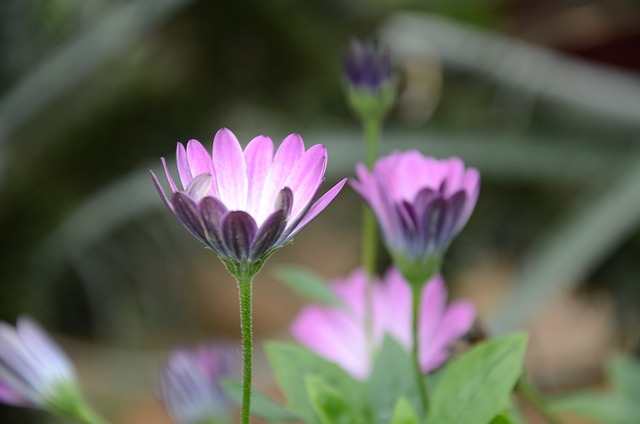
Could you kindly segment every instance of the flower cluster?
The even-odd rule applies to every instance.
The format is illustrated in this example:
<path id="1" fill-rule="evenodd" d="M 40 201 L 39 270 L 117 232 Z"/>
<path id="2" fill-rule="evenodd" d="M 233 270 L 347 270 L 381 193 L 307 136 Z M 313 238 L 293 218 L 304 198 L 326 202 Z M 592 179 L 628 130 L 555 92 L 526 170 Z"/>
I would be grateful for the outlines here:
<path id="1" fill-rule="evenodd" d="M 303 140 L 298 134 L 286 137 L 274 155 L 274 146 L 270 138 L 263 136 L 255 137 L 243 151 L 237 139 L 230 130 L 223 128 L 215 135 L 211 155 L 197 140 L 190 140 L 185 147 L 179 143 L 177 147 L 177 162 L 181 188 L 174 182 L 163 157 L 163 164 L 171 192 L 170 196 L 166 195 L 156 177 L 152 172 L 154 182 L 165 203 L 181 222 L 196 238 L 216 252 L 222 259 L 253 263 L 261 261 L 288 242 L 327 206 L 339 192 L 345 183 L 345 178 L 312 204 L 323 182 L 327 159 L 326 147 L 317 144 L 305 151 Z"/>
<path id="2" fill-rule="evenodd" d="M 343 307 L 334 307 L 314 305 L 305 308 L 295 319 L 291 328 L 293 336 L 302 344 L 322 356 L 339 364 L 356 378 L 364 379 L 369 375 L 375 355 L 381 349 L 385 334 L 391 335 L 409 352 L 412 346 L 411 326 L 412 291 L 409 285 L 395 268 L 391 268 L 380 281 L 375 281 L 373 287 L 373 310 L 368 318 L 365 309 L 365 292 L 368 279 L 364 270 L 358 269 L 344 279 L 332 282 L 332 289 L 344 303 Z M 422 371 L 427 373 L 438 367 L 446 360 L 451 344 L 469 330 L 475 318 L 475 310 L 471 303 L 464 301 L 456 301 L 447 306 L 447 291 L 442 278 L 437 275 L 427 283 L 420 302 L 419 343 L 419 358 Z M 367 319 L 371 319 L 371 341 L 367 335 Z"/>

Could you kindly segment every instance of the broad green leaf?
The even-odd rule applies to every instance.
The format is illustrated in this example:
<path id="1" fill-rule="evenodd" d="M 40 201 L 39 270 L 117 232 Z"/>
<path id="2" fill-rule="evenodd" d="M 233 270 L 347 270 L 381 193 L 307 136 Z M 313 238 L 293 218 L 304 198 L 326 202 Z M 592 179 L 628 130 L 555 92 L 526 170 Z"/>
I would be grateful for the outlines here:
<path id="1" fill-rule="evenodd" d="M 318 419 L 307 396 L 304 378 L 309 375 L 322 376 L 323 382 L 336 390 L 353 409 L 359 414 L 365 409 L 363 396 L 364 388 L 362 383 L 355 380 L 337 365 L 328 361 L 301 347 L 275 342 L 269 342 L 266 346 L 266 352 L 276 380 L 287 397 L 288 405 L 287 409 L 300 416 L 307 423 L 317 423 Z"/>
<path id="2" fill-rule="evenodd" d="M 319 418 L 320 424 L 355 424 L 362 421 L 357 419 L 351 407 L 345 400 L 341 393 L 324 383 L 321 378 L 311 375 L 307 375 L 304 380 L 307 395 L 315 412 Z"/>
<path id="3" fill-rule="evenodd" d="M 515 422 L 511 418 L 506 415 L 501 414 L 497 416 L 492 420 L 490 424 L 515 424 Z"/>
<path id="4" fill-rule="evenodd" d="M 640 404 L 616 395 L 607 395 L 595 392 L 584 392 L 566 396 L 553 400 L 550 404 L 553 411 L 569 412 L 607 424 L 636 424 L 640 422 Z"/>
<path id="5" fill-rule="evenodd" d="M 398 343 L 394 338 L 387 336 L 384 340 L 383 346 L 377 357 L 367 384 L 367 394 L 374 423 L 387 424 L 394 411 L 398 398 L 403 396 L 408 401 L 414 411 L 422 412 L 414 366 L 411 357 Z"/>
<path id="6" fill-rule="evenodd" d="M 270 421 L 291 421 L 299 419 L 299 417 L 288 411 L 281 405 L 254 389 L 251 395 L 251 414 Z M 221 385 L 226 394 L 235 402 L 240 406 L 242 402 L 242 383 L 235 380 L 222 380 Z"/>
<path id="7" fill-rule="evenodd" d="M 331 306 L 338 307 L 342 307 L 344 302 L 332 291 L 326 281 L 311 271 L 303 267 L 297 266 L 279 266 L 275 272 L 275 276 L 300 295 L 310 300 Z"/>
<path id="8" fill-rule="evenodd" d="M 465 424 L 480 424 L 489 423 L 494 417 L 507 409 L 509 405 L 509 396 L 517 380 L 521 373 L 527 338 L 525 334 L 516 334 L 482 343 L 449 363 L 445 369 L 438 384 L 431 397 L 428 418 L 430 424 L 448 423 Z"/>
<path id="9" fill-rule="evenodd" d="M 419 424 L 420 422 L 410 402 L 404 397 L 400 397 L 397 401 L 395 405 L 393 415 L 390 424 Z"/>
<path id="10" fill-rule="evenodd" d="M 608 363 L 608 371 L 609 377 L 620 393 L 631 401 L 631 400 L 635 400 L 636 404 L 640 404 L 640 361 L 628 357 L 620 356 L 616 356 Z"/>

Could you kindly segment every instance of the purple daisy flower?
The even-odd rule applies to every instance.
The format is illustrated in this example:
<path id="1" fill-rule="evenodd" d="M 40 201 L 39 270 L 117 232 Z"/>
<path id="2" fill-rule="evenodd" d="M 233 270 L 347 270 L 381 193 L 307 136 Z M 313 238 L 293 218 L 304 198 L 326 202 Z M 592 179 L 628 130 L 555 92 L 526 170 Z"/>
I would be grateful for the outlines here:
<path id="1" fill-rule="evenodd" d="M 0 402 L 12 405 L 42 409 L 56 408 L 57 404 L 68 404 L 66 396 L 71 396 L 74 401 L 77 397 L 77 387 L 74 369 L 66 355 L 36 322 L 26 317 L 20 317 L 15 328 L 4 322 L 0 322 Z"/>
<path id="2" fill-rule="evenodd" d="M 193 351 L 182 348 L 175 349 L 171 354 L 160 376 L 159 389 L 160 397 L 172 418 L 179 424 L 197 424 L 207 422 L 215 422 L 219 419 L 229 417 L 232 405 L 220 386 L 221 379 L 235 377 L 238 373 L 238 362 L 231 346 L 210 344 L 202 346 Z"/>
<path id="3" fill-rule="evenodd" d="M 352 186 L 369 204 L 377 218 L 386 244 L 393 256 L 396 264 L 412 284 L 421 284 L 433 275 L 438 272 L 442 256 L 452 240 L 462 229 L 468 220 L 475 206 L 479 194 L 480 176 L 476 168 L 465 168 L 464 163 L 457 157 L 441 160 L 425 156 L 414 150 L 406 152 L 395 152 L 378 160 L 370 172 L 362 163 L 357 166 L 356 171 L 359 180 L 351 182 Z"/>
<path id="4" fill-rule="evenodd" d="M 170 198 L 165 194 L 156 177 L 152 172 L 154 182 L 165 203 L 187 229 L 200 241 L 214 250 L 224 260 L 258 262 L 285 244 L 324 209 L 337 195 L 345 183 L 345 178 L 312 204 L 323 182 L 328 153 L 323 145 L 315 145 L 305 151 L 302 138 L 295 133 L 286 137 L 275 153 L 271 139 L 264 136 L 255 137 L 243 150 L 231 130 L 222 127 L 215 136 L 211 155 L 197 140 L 190 140 L 185 147 L 179 142 L 177 148 L 177 165 L 182 188 L 178 187 L 169 173 L 164 157 L 162 161 L 171 190 Z"/>
<path id="5" fill-rule="evenodd" d="M 381 280 L 373 283 L 372 340 L 368 343 L 366 331 L 365 301 L 368 276 L 360 268 L 344 279 L 332 282 L 332 289 L 344 302 L 344 308 L 314 305 L 304 308 L 293 322 L 291 330 L 295 339 L 314 352 L 336 363 L 355 377 L 364 380 L 371 372 L 375 355 L 381 349 L 385 334 L 393 336 L 408 353 L 412 349 L 412 289 L 397 269 L 391 268 Z M 457 300 L 447 306 L 447 290 L 442 278 L 438 275 L 430 280 L 423 291 L 420 305 L 418 334 L 419 344 L 419 363 L 424 373 L 431 372 L 447 360 L 451 344 L 470 329 L 475 318 L 475 309 L 469 301 Z"/>

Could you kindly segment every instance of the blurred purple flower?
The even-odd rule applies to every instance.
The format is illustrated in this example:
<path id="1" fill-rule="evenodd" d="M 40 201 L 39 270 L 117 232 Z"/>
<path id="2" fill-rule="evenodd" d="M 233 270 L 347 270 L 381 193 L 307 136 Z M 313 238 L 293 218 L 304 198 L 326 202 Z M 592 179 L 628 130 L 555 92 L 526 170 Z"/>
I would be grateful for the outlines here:
<path id="1" fill-rule="evenodd" d="M 76 381 L 74 369 L 66 355 L 35 321 L 26 317 L 20 317 L 15 328 L 4 322 L 0 322 L 0 402 L 16 406 L 21 406 L 42 409 L 56 408 L 57 405 L 72 405 L 78 398 Z"/>
<path id="2" fill-rule="evenodd" d="M 229 260 L 255 262 L 260 261 L 285 244 L 328 205 L 339 192 L 345 183 L 345 178 L 316 201 L 312 203 L 323 182 L 328 153 L 323 145 L 315 145 L 305 151 L 302 138 L 295 133 L 286 137 L 274 155 L 274 147 L 270 138 L 263 136 L 255 137 L 243 150 L 231 130 L 222 127 L 215 136 L 211 156 L 197 140 L 190 140 L 185 148 L 180 142 L 177 147 L 177 163 L 182 189 L 178 188 L 168 170 L 164 157 L 162 161 L 172 193 L 168 198 L 152 171 L 154 182 L 165 203 L 188 230 L 200 241 L 214 250 L 221 258 Z"/>
<path id="3" fill-rule="evenodd" d="M 391 268 L 381 281 L 374 281 L 373 290 L 372 338 L 370 347 L 366 333 L 365 303 L 367 276 L 363 269 L 358 269 L 344 279 L 333 281 L 332 289 L 344 302 L 344 308 L 313 305 L 305 308 L 295 319 L 291 328 L 293 336 L 306 347 L 329 360 L 334 361 L 358 379 L 366 379 L 371 371 L 373 359 L 382 346 L 385 334 L 391 335 L 409 352 L 412 347 L 411 335 L 412 331 L 412 289 L 396 268 Z M 426 374 L 441 365 L 448 357 L 450 345 L 469 330 L 475 318 L 475 309 L 470 302 L 459 300 L 447 305 L 447 291 L 442 278 L 437 276 L 429 281 L 423 292 L 419 315 L 419 361 L 422 369 Z"/>
<path id="4" fill-rule="evenodd" d="M 351 182 L 352 186 L 369 204 L 378 220 L 387 246 L 394 258 L 396 264 L 412 284 L 421 284 L 438 272 L 444 252 L 452 240 L 462 229 L 468 220 L 476 204 L 480 186 L 480 174 L 475 168 L 465 168 L 464 163 L 457 157 L 441 160 L 425 156 L 414 150 L 406 152 L 395 152 L 378 160 L 371 171 L 360 163 L 355 170 L 359 179 Z"/>
<path id="5" fill-rule="evenodd" d="M 211 344 L 201 346 L 195 350 L 189 350 L 182 348 L 175 349 L 171 354 L 160 376 L 159 389 L 160 397 L 172 418 L 179 424 L 197 424 L 205 422 L 214 422 L 219 419 L 229 418 L 231 404 L 220 385 L 221 379 L 235 377 L 239 372 L 238 366 L 239 362 L 232 347 L 227 345 Z"/>
<path id="6" fill-rule="evenodd" d="M 390 83 L 393 77 L 393 66 L 390 53 L 388 49 L 376 42 L 368 42 L 366 43 L 356 39 L 352 39 L 346 52 L 343 59 L 345 76 L 349 85 L 356 89 L 366 90 L 373 93 L 377 93 L 381 91 L 386 84 Z"/>

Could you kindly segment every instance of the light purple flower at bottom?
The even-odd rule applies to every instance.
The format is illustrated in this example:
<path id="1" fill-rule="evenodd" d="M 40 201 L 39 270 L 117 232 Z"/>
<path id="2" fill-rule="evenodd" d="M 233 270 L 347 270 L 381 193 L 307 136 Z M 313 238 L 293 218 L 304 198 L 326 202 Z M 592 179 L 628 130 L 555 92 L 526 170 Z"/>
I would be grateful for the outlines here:
<path id="1" fill-rule="evenodd" d="M 26 317 L 20 317 L 15 327 L 0 321 L 0 402 L 16 406 L 21 406 L 42 409 L 56 408 L 57 404 L 70 404 L 76 399 L 77 387 L 74 369 L 65 354 L 35 321 Z"/>
<path id="2" fill-rule="evenodd" d="M 293 322 L 291 329 L 294 338 L 303 345 L 323 357 L 336 363 L 358 379 L 366 379 L 372 370 L 373 354 L 381 349 L 385 334 L 391 335 L 408 351 L 412 349 L 411 330 L 412 291 L 409 285 L 397 269 L 391 268 L 380 281 L 375 281 L 373 291 L 372 346 L 368 345 L 365 314 L 365 293 L 367 278 L 364 270 L 358 269 L 342 280 L 335 280 L 332 284 L 332 289 L 344 302 L 344 308 L 315 305 L 304 308 Z M 475 320 L 475 309 L 469 301 L 459 300 L 447 305 L 447 290 L 443 280 L 439 275 L 429 281 L 424 289 L 420 305 L 419 326 L 419 359 L 422 370 L 427 373 L 441 365 L 448 357 L 451 344 L 467 332 Z"/>
<path id="3" fill-rule="evenodd" d="M 160 376 L 159 389 L 161 399 L 169 413 L 177 424 L 196 424 L 215 421 L 221 418 L 227 418 L 230 412 L 230 403 L 220 385 L 221 379 L 235 377 L 238 372 L 238 361 L 234 350 L 230 346 L 218 344 L 202 345 L 194 350 L 178 348 L 172 352 Z"/>

